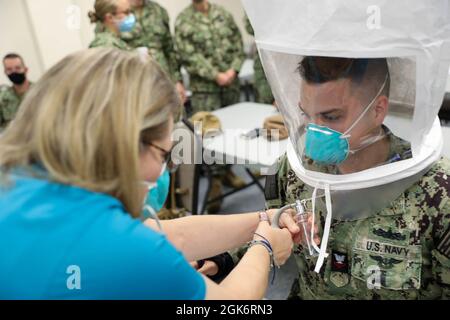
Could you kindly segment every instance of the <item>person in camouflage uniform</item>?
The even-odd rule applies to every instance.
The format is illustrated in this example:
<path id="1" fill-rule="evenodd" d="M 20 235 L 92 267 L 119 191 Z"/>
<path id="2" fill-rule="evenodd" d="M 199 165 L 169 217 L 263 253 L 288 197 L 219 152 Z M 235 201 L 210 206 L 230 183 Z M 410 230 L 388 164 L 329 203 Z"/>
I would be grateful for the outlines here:
<path id="1" fill-rule="evenodd" d="M 13 86 L 0 86 L 0 130 L 2 130 L 13 120 L 26 93 L 32 85 L 32 84 L 27 78 L 28 69 L 25 64 L 21 56 L 14 53 L 12 53 L 5 56 L 3 60 L 4 71 L 7 77 L 13 82 Z"/>
<path id="2" fill-rule="evenodd" d="M 175 33 L 175 41 L 183 64 L 190 75 L 190 88 L 193 94 L 191 102 L 194 112 L 203 111 L 212 111 L 228 105 L 234 104 L 240 101 L 240 85 L 238 76 L 245 57 L 243 49 L 243 43 L 241 34 L 231 14 L 221 7 L 206 0 L 194 0 L 193 4 L 180 13 L 176 20 Z"/>
<path id="3" fill-rule="evenodd" d="M 123 50 L 129 50 L 141 48 L 146 48 L 147 52 L 163 69 L 172 79 L 176 85 L 177 90 L 183 103 L 186 101 L 186 91 L 183 84 L 180 69 L 180 64 L 174 46 L 169 26 L 169 18 L 166 10 L 153 1 L 135 0 L 131 2 L 133 11 L 137 18 L 137 20 L 132 30 L 125 32 L 120 32 L 115 24 L 109 25 L 102 19 L 98 18 L 95 13 L 90 13 L 91 22 L 96 24 L 95 32 L 96 36 L 90 47 L 114 47 Z M 114 10 L 119 12 L 130 13 L 129 9 L 122 5 L 122 9 Z M 105 9 L 102 14 L 105 14 Z"/>
<path id="4" fill-rule="evenodd" d="M 121 37 L 130 47 L 135 48 L 144 47 L 148 48 L 150 54 L 158 63 L 172 78 L 174 82 L 182 80 L 180 72 L 180 66 L 169 26 L 169 17 L 167 11 L 156 2 L 148 0 L 135 0 L 131 2 L 133 11 L 137 19 L 135 28 L 130 32 L 122 33 Z"/>
<path id="5" fill-rule="evenodd" d="M 319 273 L 314 273 L 317 257 L 311 257 L 300 243 L 295 249 L 294 254 L 299 273 L 290 293 L 289 299 L 450 299 L 450 161 L 443 158 L 431 167 L 421 178 L 387 206 L 369 216 L 349 221 L 336 219 L 332 220 L 327 249 L 329 255 Z M 296 176 L 285 154 L 279 161 L 276 174 L 268 176 L 266 183 L 267 208 L 278 208 L 299 200 L 311 199 L 313 190 Z M 350 60 L 353 66 L 365 59 L 342 59 L 306 57 L 299 67 L 300 75 L 304 80 L 311 96 L 318 94 L 319 86 L 314 81 L 323 74 L 332 75 Z M 385 143 L 386 156 L 382 163 L 390 163 L 411 158 L 411 148 L 409 143 L 392 134 L 383 124 L 381 128 L 385 134 L 383 139 L 376 142 L 380 148 Z M 321 165 L 304 155 L 303 161 L 305 169 L 332 174 L 340 174 L 346 161 L 338 165 Z M 316 198 L 316 228 L 321 239 L 325 225 L 326 210 L 323 198 Z M 374 108 L 379 108 L 390 91 L 379 91 L 383 93 L 375 101 Z M 357 170 L 363 170 L 379 165 L 374 159 Z M 327 72 L 319 74 L 321 66 L 331 66 Z M 375 149 L 369 150 L 365 148 L 358 152 L 373 154 Z M 307 201 L 307 211 L 312 212 L 312 201 Z M 335 79 L 327 77 L 323 88 L 330 88 L 326 83 Z M 370 70 L 380 70 L 383 65 L 379 63 Z M 339 90 L 335 87 L 327 93 L 332 97 L 332 90 Z M 308 105 L 301 105 L 305 112 Z M 384 67 L 387 71 L 387 64 L 384 58 Z M 370 90 L 362 85 L 358 88 Z M 334 108 L 341 108 L 338 102 Z"/>
<path id="6" fill-rule="evenodd" d="M 124 41 L 120 37 L 120 30 L 117 22 L 126 18 L 131 12 L 130 5 L 128 0 L 96 0 L 95 5 L 95 11 L 90 11 L 88 15 L 91 22 L 96 24 L 95 36 L 94 40 L 90 43 L 89 48 L 103 47 L 112 48 L 116 48 L 122 50 L 131 50 L 131 47 Z"/>
<path id="7" fill-rule="evenodd" d="M 254 79 L 255 97 L 255 101 L 259 103 L 270 104 L 274 104 L 274 98 L 269 84 L 265 75 L 261 60 L 257 51 L 254 58 Z M 254 31 L 251 25 L 250 21 L 246 15 L 245 20 L 245 24 L 247 32 L 251 35 L 254 35 Z"/>

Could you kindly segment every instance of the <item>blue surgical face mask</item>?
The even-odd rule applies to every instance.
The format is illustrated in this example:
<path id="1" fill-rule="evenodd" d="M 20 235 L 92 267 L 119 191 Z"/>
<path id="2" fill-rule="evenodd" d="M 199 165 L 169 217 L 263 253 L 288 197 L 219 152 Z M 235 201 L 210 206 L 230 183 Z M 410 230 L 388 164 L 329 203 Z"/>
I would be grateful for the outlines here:
<path id="1" fill-rule="evenodd" d="M 159 177 L 156 183 L 156 186 L 149 191 L 146 201 L 146 204 L 150 206 L 157 212 L 158 212 L 163 208 L 168 196 L 170 185 L 170 175 L 168 170 L 165 170 L 163 174 Z"/>
<path id="2" fill-rule="evenodd" d="M 136 22 L 136 18 L 134 14 L 129 14 L 128 16 L 119 22 L 118 23 L 119 31 L 122 32 L 131 32 L 135 26 Z"/>
<path id="3" fill-rule="evenodd" d="M 348 134 L 360 121 L 368 111 L 384 88 L 387 82 L 388 77 L 387 75 L 385 81 L 380 90 L 373 100 L 368 105 L 352 125 L 343 133 L 334 130 L 328 127 L 311 123 L 306 126 L 306 133 L 305 152 L 306 156 L 321 165 L 337 165 L 342 163 L 348 158 L 349 154 L 359 150 L 351 150 L 348 138 L 352 135 Z M 383 138 L 383 133 L 375 137 L 371 137 L 362 143 L 361 148 L 369 145 Z"/>
<path id="4" fill-rule="evenodd" d="M 143 212 L 143 216 L 147 218 L 149 217 L 149 215 L 154 217 L 163 207 L 167 199 L 169 191 L 170 185 L 170 174 L 167 169 L 167 165 L 164 164 L 159 177 L 156 182 L 151 183 L 146 181 L 142 182 L 147 188 L 148 192 L 143 204 L 144 209 Z"/>

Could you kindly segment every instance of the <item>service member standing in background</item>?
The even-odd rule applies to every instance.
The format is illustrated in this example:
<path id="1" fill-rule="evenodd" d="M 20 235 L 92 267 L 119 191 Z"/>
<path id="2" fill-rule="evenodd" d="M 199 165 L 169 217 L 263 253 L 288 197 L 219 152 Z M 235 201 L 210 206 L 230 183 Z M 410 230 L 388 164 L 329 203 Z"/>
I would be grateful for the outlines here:
<path id="1" fill-rule="evenodd" d="M 180 71 L 180 62 L 175 48 L 173 39 L 170 30 L 169 18 L 167 10 L 154 1 L 148 0 L 129 0 L 136 18 L 136 24 L 132 31 L 122 33 L 121 37 L 130 47 L 135 48 L 143 47 L 147 48 L 149 53 L 156 61 L 168 74 L 176 85 L 177 89 L 184 103 L 186 99 L 186 94 Z"/>
<path id="2" fill-rule="evenodd" d="M 245 57 L 243 49 L 243 43 L 241 34 L 231 14 L 221 7 L 206 0 L 193 0 L 193 4 L 188 7 L 177 17 L 175 29 L 176 46 L 180 54 L 181 60 L 191 77 L 190 86 L 193 94 L 192 99 L 192 105 L 194 112 L 203 111 L 213 111 L 222 107 L 237 103 L 240 99 L 240 88 L 238 76 Z"/>
<path id="3" fill-rule="evenodd" d="M 135 16 L 131 12 L 130 4 L 128 0 L 95 0 L 94 10 L 88 13 L 91 23 L 96 23 L 97 27 L 96 31 L 95 38 L 91 43 L 89 47 L 92 48 L 98 47 L 113 48 L 124 50 L 132 50 L 120 37 L 121 32 L 129 32 L 134 28 L 136 20 Z"/>
<path id="4" fill-rule="evenodd" d="M 9 53 L 3 59 L 3 65 L 5 74 L 13 84 L 12 86 L 0 86 L 0 130 L 3 130 L 13 119 L 26 92 L 30 89 L 31 83 L 27 78 L 28 69 L 24 62 L 23 58 L 19 55 L 15 53 Z"/>
<path id="5" fill-rule="evenodd" d="M 274 98 L 270 87 L 265 75 L 264 71 L 258 52 L 256 52 L 254 59 L 254 79 L 255 97 L 255 101 L 259 103 L 270 104 L 274 104 Z M 254 35 L 254 31 L 248 18 L 249 17 L 245 17 L 245 26 L 247 31 L 250 35 Z"/>

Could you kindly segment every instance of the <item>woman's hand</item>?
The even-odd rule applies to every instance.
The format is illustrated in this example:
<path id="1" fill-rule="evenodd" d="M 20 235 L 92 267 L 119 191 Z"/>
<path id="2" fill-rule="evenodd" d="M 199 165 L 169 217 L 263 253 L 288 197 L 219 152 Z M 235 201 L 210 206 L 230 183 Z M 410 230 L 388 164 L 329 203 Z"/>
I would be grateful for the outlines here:
<path id="1" fill-rule="evenodd" d="M 287 228 L 279 229 L 274 228 L 270 226 L 268 222 L 262 221 L 257 228 L 256 233 L 262 236 L 268 240 L 273 250 L 274 259 L 277 266 L 280 266 L 284 264 L 290 256 L 292 252 L 293 244 L 292 236 L 290 232 Z M 255 234 L 254 240 L 262 240 L 261 237 Z"/>
<path id="2" fill-rule="evenodd" d="M 295 219 L 296 211 L 292 209 L 288 209 L 280 216 L 279 223 L 280 228 L 287 228 L 291 233 L 293 240 L 295 244 L 301 244 L 306 242 L 304 232 L 297 223 Z M 314 241 L 318 246 L 321 242 L 319 236 L 317 223 L 316 221 L 314 228 Z M 309 236 L 311 231 L 312 219 L 312 214 L 309 212 L 307 220 L 307 235 Z M 273 218 L 278 210 L 279 209 L 272 209 L 266 211 L 269 218 L 270 222 L 272 222 Z"/>
<path id="3" fill-rule="evenodd" d="M 302 234 L 300 229 L 295 220 L 296 211 L 292 209 L 288 209 L 280 216 L 279 223 L 280 228 L 287 228 L 291 234 L 293 240 L 295 244 L 297 244 L 301 243 L 302 239 Z M 278 210 L 279 209 L 270 209 L 272 210 L 267 210 L 266 212 L 270 221 L 271 224 L 273 220 L 273 218 Z"/>

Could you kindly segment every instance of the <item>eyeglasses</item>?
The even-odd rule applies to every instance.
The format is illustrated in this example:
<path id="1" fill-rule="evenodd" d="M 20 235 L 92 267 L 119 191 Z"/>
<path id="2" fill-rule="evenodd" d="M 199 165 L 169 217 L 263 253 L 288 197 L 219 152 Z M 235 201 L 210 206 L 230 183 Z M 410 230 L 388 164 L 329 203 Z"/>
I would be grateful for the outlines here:
<path id="1" fill-rule="evenodd" d="M 157 149 L 163 153 L 163 158 L 165 163 L 169 163 L 171 159 L 171 155 L 173 148 L 173 147 L 168 151 L 160 147 L 153 143 L 149 142 L 150 143 L 145 143 L 148 145 L 153 147 Z"/>
<path id="2" fill-rule="evenodd" d="M 178 169 L 179 165 L 180 164 L 176 164 L 172 161 L 172 157 L 171 157 L 173 149 L 174 149 L 175 145 L 168 151 L 157 145 L 153 143 L 149 142 L 147 143 L 142 143 L 145 145 L 151 146 L 162 152 L 163 154 L 164 163 L 168 164 L 167 165 L 167 169 L 172 173 L 176 171 Z"/>

